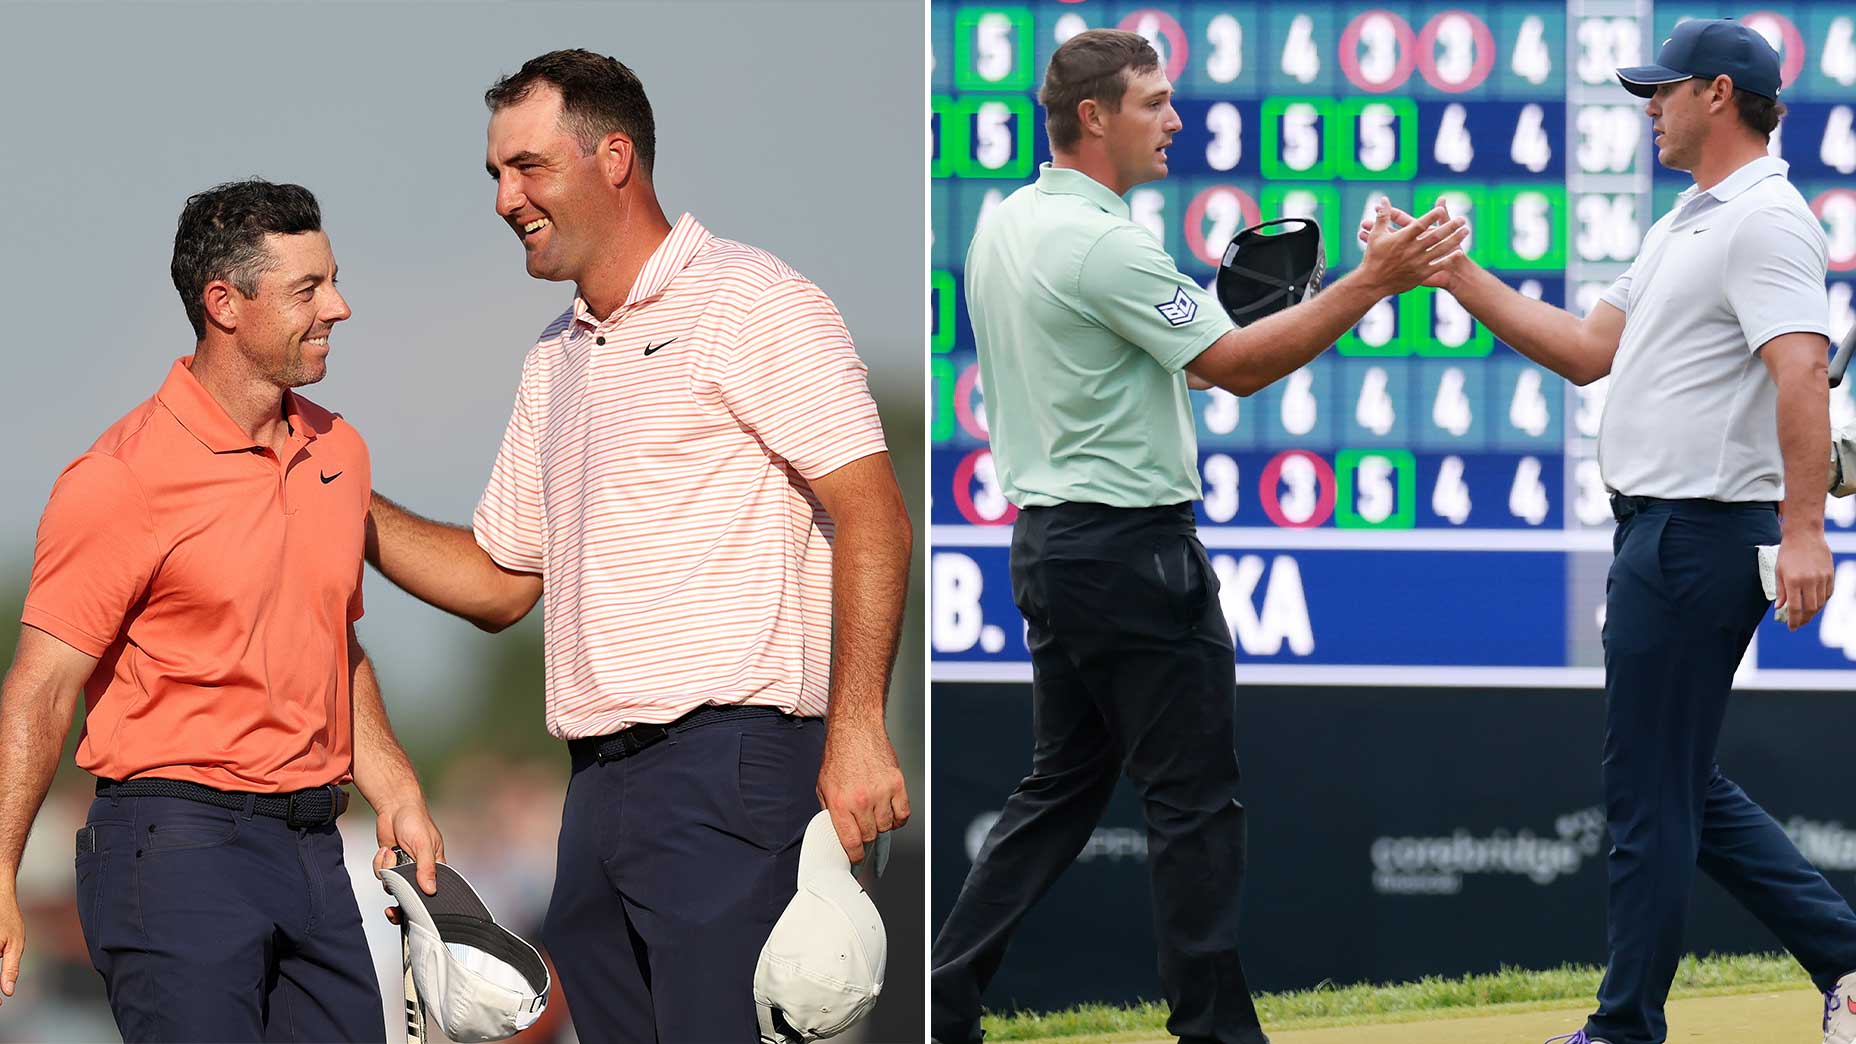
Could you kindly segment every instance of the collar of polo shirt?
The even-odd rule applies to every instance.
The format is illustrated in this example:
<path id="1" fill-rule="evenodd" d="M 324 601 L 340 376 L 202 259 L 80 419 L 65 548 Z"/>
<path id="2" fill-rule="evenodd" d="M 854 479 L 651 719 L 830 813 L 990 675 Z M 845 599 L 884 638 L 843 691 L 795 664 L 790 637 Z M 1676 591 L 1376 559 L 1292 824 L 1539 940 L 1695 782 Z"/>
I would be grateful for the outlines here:
<path id="1" fill-rule="evenodd" d="M 258 443 L 235 422 L 192 373 L 193 355 L 176 359 L 156 397 L 186 430 L 215 454 L 248 451 L 259 447 Z M 305 417 L 300 398 L 290 391 L 285 391 L 283 401 L 285 415 L 291 435 L 313 442 L 321 432 L 315 422 Z"/>
<path id="2" fill-rule="evenodd" d="M 624 302 L 612 316 L 601 317 L 593 314 L 582 296 L 576 295 L 573 304 L 574 322 L 597 328 L 627 309 L 656 297 L 666 289 L 675 276 L 688 266 L 713 237 L 689 212 L 681 215 L 666 238 L 652 253 L 638 274 Z"/>
<path id="3" fill-rule="evenodd" d="M 1723 203 L 1730 201 L 1767 177 L 1788 175 L 1789 164 L 1780 158 L 1768 155 L 1750 161 L 1730 174 L 1704 193 Z M 1681 193 L 1677 202 L 1684 202 L 1703 192 L 1698 186 L 1692 185 Z"/>
<path id="4" fill-rule="evenodd" d="M 1127 201 L 1100 182 L 1086 174 L 1070 168 L 1059 168 L 1048 162 L 1041 164 L 1037 187 L 1041 193 L 1081 196 L 1111 215 L 1131 220 L 1131 211 Z"/>

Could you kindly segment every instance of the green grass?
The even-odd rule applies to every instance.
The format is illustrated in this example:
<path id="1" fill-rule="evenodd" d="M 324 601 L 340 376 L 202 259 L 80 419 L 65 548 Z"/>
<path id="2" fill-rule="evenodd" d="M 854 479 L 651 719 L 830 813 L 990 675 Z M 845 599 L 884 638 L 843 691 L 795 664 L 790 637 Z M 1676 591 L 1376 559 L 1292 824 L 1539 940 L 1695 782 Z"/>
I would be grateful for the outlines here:
<path id="1" fill-rule="evenodd" d="M 1601 972 L 1597 967 L 1568 965 L 1544 971 L 1504 968 L 1496 973 L 1383 985 L 1322 986 L 1310 990 L 1258 995 L 1255 1001 L 1265 1026 L 1271 1030 L 1306 1029 L 1367 1023 L 1381 1024 L 1544 1009 L 1591 1003 Z M 988 1042 L 1050 1040 L 1115 1042 L 1165 1037 L 1166 1007 L 1158 1002 L 1131 1006 L 1087 1005 L 1051 1014 L 988 1015 L 984 1021 Z M 1685 958 L 1679 967 L 1671 997 L 1692 997 L 1810 987 L 1809 979 L 1793 958 L 1780 954 Z"/>

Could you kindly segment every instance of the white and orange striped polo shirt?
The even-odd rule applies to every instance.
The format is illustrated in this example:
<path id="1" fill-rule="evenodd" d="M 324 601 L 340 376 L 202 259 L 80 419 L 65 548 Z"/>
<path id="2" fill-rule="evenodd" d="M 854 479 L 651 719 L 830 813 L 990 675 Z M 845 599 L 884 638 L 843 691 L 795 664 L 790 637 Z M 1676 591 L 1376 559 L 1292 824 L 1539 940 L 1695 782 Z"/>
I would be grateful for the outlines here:
<path id="1" fill-rule="evenodd" d="M 706 703 L 769 705 L 810 717 L 826 711 L 831 651 L 831 525 L 806 482 L 886 447 L 866 373 L 836 308 L 820 289 L 767 252 L 715 237 L 686 213 L 646 263 L 622 307 L 602 321 L 579 300 L 545 329 L 525 360 L 515 407 L 473 523 L 475 538 L 498 565 L 543 575 L 547 728 L 561 738 L 601 735 L 641 722 L 666 722 Z"/>

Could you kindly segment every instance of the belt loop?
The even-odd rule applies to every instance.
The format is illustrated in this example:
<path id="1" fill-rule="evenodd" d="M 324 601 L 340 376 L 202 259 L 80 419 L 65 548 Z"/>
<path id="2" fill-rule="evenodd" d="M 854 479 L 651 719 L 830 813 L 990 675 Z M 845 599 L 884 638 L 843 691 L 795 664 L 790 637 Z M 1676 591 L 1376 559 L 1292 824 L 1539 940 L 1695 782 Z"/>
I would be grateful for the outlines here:
<path id="1" fill-rule="evenodd" d="M 242 819 L 249 820 L 254 816 L 255 803 L 258 796 L 254 793 L 247 793 L 244 798 L 244 804 L 242 812 Z"/>

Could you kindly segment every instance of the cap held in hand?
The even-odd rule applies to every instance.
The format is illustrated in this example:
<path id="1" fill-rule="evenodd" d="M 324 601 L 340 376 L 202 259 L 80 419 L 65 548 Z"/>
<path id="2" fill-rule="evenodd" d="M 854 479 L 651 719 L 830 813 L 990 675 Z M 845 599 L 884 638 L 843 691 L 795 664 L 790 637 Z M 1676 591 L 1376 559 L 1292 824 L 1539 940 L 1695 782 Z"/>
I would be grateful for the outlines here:
<path id="1" fill-rule="evenodd" d="M 819 812 L 808 825 L 801 848 L 797 893 L 776 923 L 760 954 L 753 985 L 762 1044 L 797 1044 L 837 1035 L 868 1013 L 882 989 L 887 945 L 885 929 L 875 906 L 853 876 L 849 859 L 836 835 L 828 812 Z"/>
<path id="2" fill-rule="evenodd" d="M 534 947 L 496 923 L 486 906 L 461 875 L 444 863 L 437 863 L 437 894 L 428 896 L 416 884 L 416 864 L 408 863 L 380 871 L 379 876 L 396 900 L 409 931 L 414 980 L 421 999 L 446 1036 L 457 1043 L 502 1040 L 534 1024 L 546 1006 L 551 984 L 547 967 Z"/>

